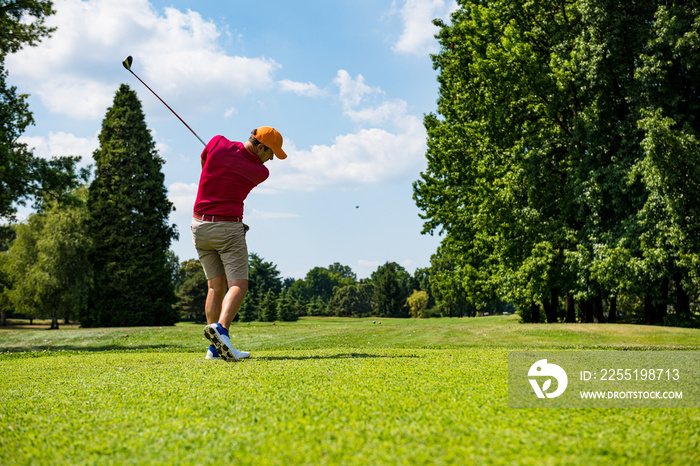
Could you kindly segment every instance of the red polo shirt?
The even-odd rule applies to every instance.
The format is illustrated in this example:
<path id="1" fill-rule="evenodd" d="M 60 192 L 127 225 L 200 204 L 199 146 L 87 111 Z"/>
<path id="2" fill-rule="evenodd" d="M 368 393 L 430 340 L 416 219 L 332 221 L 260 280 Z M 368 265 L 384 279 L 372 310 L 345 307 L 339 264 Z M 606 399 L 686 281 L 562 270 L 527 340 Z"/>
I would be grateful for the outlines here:
<path id="1" fill-rule="evenodd" d="M 243 218 L 244 201 L 251 190 L 268 178 L 269 172 L 257 156 L 248 151 L 241 142 L 228 141 L 224 136 L 216 136 L 209 141 L 200 157 L 204 162 L 200 178 L 197 196 L 194 206 L 194 212 L 202 214 L 228 216 Z"/>

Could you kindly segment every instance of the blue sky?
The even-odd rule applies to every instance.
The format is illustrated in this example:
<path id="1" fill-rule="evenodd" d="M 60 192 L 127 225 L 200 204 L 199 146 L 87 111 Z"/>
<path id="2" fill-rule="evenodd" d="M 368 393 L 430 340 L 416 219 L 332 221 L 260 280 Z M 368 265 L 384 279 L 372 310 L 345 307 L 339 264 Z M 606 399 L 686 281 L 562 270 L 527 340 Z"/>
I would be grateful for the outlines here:
<path id="1" fill-rule="evenodd" d="M 132 69 L 162 97 L 205 141 L 218 134 L 243 142 L 254 127 L 272 125 L 282 133 L 288 159 L 269 162 L 270 178 L 251 193 L 246 201 L 244 221 L 252 227 L 248 235 L 249 250 L 276 264 L 283 277 L 303 278 L 310 268 L 338 263 L 350 266 L 359 277 L 368 277 L 379 265 L 393 260 L 412 273 L 416 267 L 427 267 L 439 243 L 439 236 L 421 235 L 422 221 L 412 198 L 412 183 L 425 168 L 425 130 L 422 124 L 423 114 L 435 111 L 438 86 L 429 54 L 438 51 L 432 18 L 447 18 L 456 5 L 452 0 L 388 0 L 240 1 L 54 0 L 55 15 L 48 22 L 59 29 L 37 47 L 24 49 L 6 59 L 10 82 L 27 94 L 36 122 L 22 137 L 38 156 L 81 155 L 85 165 L 91 163 L 104 116 L 120 83 L 127 83 L 138 93 L 159 151 L 166 162 L 163 168 L 169 195 L 178 210 L 170 216 L 181 236 L 171 247 L 182 261 L 196 256 L 189 229 L 200 169 L 201 143 L 120 64 L 127 55 L 133 55 Z"/>

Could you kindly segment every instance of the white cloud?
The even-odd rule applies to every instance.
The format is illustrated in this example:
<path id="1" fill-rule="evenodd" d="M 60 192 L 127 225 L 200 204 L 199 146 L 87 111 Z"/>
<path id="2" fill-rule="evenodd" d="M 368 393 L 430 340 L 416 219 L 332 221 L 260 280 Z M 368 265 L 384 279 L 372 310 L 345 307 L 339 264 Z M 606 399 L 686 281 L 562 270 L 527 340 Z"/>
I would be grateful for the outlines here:
<path id="1" fill-rule="evenodd" d="M 262 183 L 264 184 L 259 185 L 255 188 L 253 192 L 257 195 L 277 195 L 281 192 L 277 189 L 273 187 L 271 187 L 271 185 L 267 183 Z M 286 149 L 286 144 L 285 147 Z"/>
<path id="2" fill-rule="evenodd" d="M 380 128 L 363 129 L 356 133 L 337 136 L 332 145 L 315 145 L 309 150 L 298 150 L 293 147 L 286 150 L 290 157 L 275 166 L 274 186 L 281 189 L 312 190 L 331 185 L 336 187 L 388 181 L 415 174 L 421 167 L 425 150 L 425 132 L 419 119 L 411 116 L 404 116 L 405 126 L 401 132 L 395 134 Z"/>
<path id="3" fill-rule="evenodd" d="M 82 156 L 84 165 L 92 162 L 92 155 L 99 145 L 97 135 L 89 138 L 81 138 L 69 133 L 50 131 L 47 137 L 39 136 L 23 136 L 19 138 L 19 142 L 26 143 L 35 156 L 47 159 L 58 156 Z"/>
<path id="4" fill-rule="evenodd" d="M 170 104 L 176 103 L 179 108 L 200 104 L 200 110 L 211 110 L 202 102 L 211 102 L 210 95 L 220 96 L 212 105 L 233 100 L 254 91 L 268 89 L 274 84 L 273 75 L 280 66 L 273 60 L 265 57 L 253 58 L 227 55 L 218 44 L 220 33 L 215 23 L 203 19 L 199 13 L 189 10 L 182 12 L 174 8 L 166 8 L 160 13 L 146 0 L 57 0 L 53 2 L 56 14 L 48 18 L 47 25 L 58 27 L 52 37 L 44 40 L 36 47 L 28 47 L 5 59 L 12 77 L 21 80 L 23 89 L 38 95 L 49 110 L 72 117 L 93 118 L 103 114 L 120 82 L 129 82 L 140 94 L 149 92 L 122 68 L 121 60 L 131 53 L 135 59 L 131 69 Z M 144 105 L 162 106 L 154 99 L 144 100 Z"/>
<path id="5" fill-rule="evenodd" d="M 198 183 L 192 183 L 174 182 L 168 186 L 168 195 L 169 199 L 174 205 L 177 212 L 184 213 L 189 216 L 191 216 L 198 188 Z"/>
<path id="6" fill-rule="evenodd" d="M 408 107 L 406 102 L 402 100 L 396 100 L 392 101 L 384 100 L 386 94 L 378 87 L 372 87 L 365 84 L 365 78 L 359 74 L 354 80 L 346 70 L 339 70 L 334 81 L 339 89 L 339 96 L 343 109 L 344 114 L 357 122 L 377 126 L 398 122 L 400 127 L 405 126 Z M 371 106 L 374 102 L 377 106 Z"/>
<path id="7" fill-rule="evenodd" d="M 283 92 L 291 92 L 302 96 L 311 97 L 317 97 L 325 95 L 325 92 L 314 84 L 310 82 L 306 83 L 296 82 L 289 80 L 283 80 L 279 82 L 280 87 Z"/>
<path id="8" fill-rule="evenodd" d="M 94 119 L 104 115 L 106 110 L 112 103 L 115 86 L 91 80 L 74 77 L 64 77 L 39 83 L 36 92 L 49 111 L 62 114 L 74 118 L 87 118 Z"/>
<path id="9" fill-rule="evenodd" d="M 400 119 L 405 117 L 407 113 L 407 103 L 402 100 L 384 102 L 377 107 L 370 107 L 357 110 L 347 110 L 346 114 L 355 121 L 368 123 L 374 125 L 380 125 Z"/>
<path id="10" fill-rule="evenodd" d="M 346 70 L 339 70 L 334 81 L 338 88 L 338 97 L 342 104 L 344 114 L 363 127 L 356 132 L 337 136 L 332 145 L 314 145 L 308 150 L 297 149 L 291 141 L 285 142 L 285 150 L 290 157 L 269 167 L 275 173 L 269 188 L 312 191 L 328 186 L 334 187 L 376 183 L 400 179 L 408 176 L 415 177 L 424 162 L 426 132 L 420 119 L 408 113 L 408 104 L 402 100 L 381 100 L 386 95 L 380 88 L 367 85 L 363 76 L 359 74 L 354 80 Z M 376 106 L 370 105 L 377 102 Z"/>
<path id="11" fill-rule="evenodd" d="M 438 44 L 434 37 L 438 29 L 432 24 L 432 20 L 438 18 L 448 20 L 450 14 L 459 7 L 454 0 L 406 0 L 399 11 L 403 24 L 403 31 L 397 42 L 393 45 L 393 50 L 399 53 L 415 55 L 426 55 L 430 53 L 435 53 L 438 49 Z"/>
<path id="12" fill-rule="evenodd" d="M 339 88 L 339 97 L 344 109 L 352 108 L 360 104 L 363 98 L 375 94 L 380 94 L 383 92 L 378 88 L 373 88 L 365 84 L 365 79 L 362 75 L 358 75 L 354 80 L 346 70 L 339 70 L 335 79 L 334 82 Z"/>
<path id="13" fill-rule="evenodd" d="M 170 149 L 169 145 L 162 139 L 158 135 L 157 131 L 152 128 L 148 128 L 149 131 L 156 145 L 156 151 L 163 157 L 167 159 L 167 154 L 169 153 Z"/>

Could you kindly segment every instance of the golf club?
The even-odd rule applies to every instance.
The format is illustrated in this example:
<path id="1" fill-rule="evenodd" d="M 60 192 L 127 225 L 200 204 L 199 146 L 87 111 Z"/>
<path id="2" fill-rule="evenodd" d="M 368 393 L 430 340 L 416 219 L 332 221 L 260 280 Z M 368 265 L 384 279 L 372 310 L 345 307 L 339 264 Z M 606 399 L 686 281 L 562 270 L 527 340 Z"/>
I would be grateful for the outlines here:
<path id="1" fill-rule="evenodd" d="M 131 70 L 131 66 L 133 62 L 132 56 L 127 56 L 122 63 L 125 68 L 133 75 L 149 90 L 179 119 L 197 138 L 205 147 L 206 144 L 172 108 L 162 99 L 137 75 Z"/>

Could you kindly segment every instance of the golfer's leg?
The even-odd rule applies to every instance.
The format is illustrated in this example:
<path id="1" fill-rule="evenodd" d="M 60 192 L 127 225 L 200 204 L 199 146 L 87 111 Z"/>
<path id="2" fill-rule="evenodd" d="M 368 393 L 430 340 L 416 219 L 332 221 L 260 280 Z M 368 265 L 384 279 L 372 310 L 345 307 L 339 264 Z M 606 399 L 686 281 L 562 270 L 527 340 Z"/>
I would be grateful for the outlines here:
<path id="1" fill-rule="evenodd" d="M 222 311 L 222 303 L 226 294 L 226 274 L 221 275 L 208 280 L 208 289 L 205 307 L 205 311 L 208 325 L 219 321 Z"/>
<path id="2" fill-rule="evenodd" d="M 243 279 L 238 280 L 232 280 L 227 283 L 229 288 L 224 298 L 220 316 L 218 321 L 224 328 L 229 329 L 231 323 L 240 309 L 248 288 L 248 281 Z"/>

